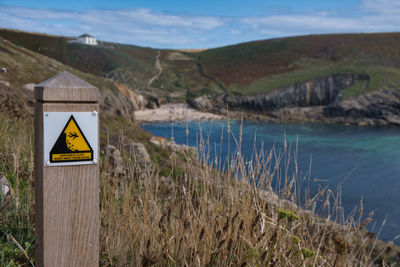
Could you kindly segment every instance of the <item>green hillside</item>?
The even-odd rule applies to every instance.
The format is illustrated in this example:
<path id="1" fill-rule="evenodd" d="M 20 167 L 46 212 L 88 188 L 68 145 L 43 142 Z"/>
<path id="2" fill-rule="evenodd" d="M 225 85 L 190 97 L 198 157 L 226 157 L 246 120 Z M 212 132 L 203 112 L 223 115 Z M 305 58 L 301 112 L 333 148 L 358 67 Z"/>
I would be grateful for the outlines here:
<path id="1" fill-rule="evenodd" d="M 350 73 L 367 74 L 371 77 L 369 84 L 359 84 L 355 87 L 346 89 L 344 95 L 351 96 L 361 91 L 365 92 L 385 88 L 400 88 L 400 33 L 388 33 L 384 34 L 351 34 L 315 35 L 259 41 L 214 49 L 201 52 L 197 57 L 205 72 L 216 79 L 231 93 L 245 95 L 266 92 L 298 82 L 332 74 Z"/>
<path id="2" fill-rule="evenodd" d="M 0 29 L 0 36 L 10 41 L 16 45 L 24 47 L 30 50 L 44 55 L 83 72 L 89 73 L 101 76 L 107 76 L 114 75 L 116 81 L 127 83 L 133 89 L 142 88 L 151 77 L 155 75 L 156 71 L 154 67 L 155 57 L 158 51 L 148 48 L 142 48 L 136 46 L 102 42 L 97 46 L 93 46 L 81 45 L 69 42 L 74 39 L 60 36 L 55 36 L 4 29 Z"/>
<path id="3" fill-rule="evenodd" d="M 196 53 L 168 50 L 158 50 L 130 45 L 102 42 L 97 47 L 70 43 L 71 38 L 22 32 L 0 28 L 0 36 L 16 44 L 45 55 L 79 70 L 105 77 L 124 84 L 130 88 L 142 93 L 168 97 L 180 101 L 202 95 L 249 95 L 268 92 L 303 81 L 334 74 L 367 74 L 370 78 L 369 82 L 361 81 L 343 91 L 343 96 L 348 97 L 380 89 L 400 89 L 400 33 L 314 35 L 258 41 L 211 49 Z M 159 72 L 155 66 L 157 54 L 161 51 L 160 62 L 163 70 L 160 76 L 149 87 L 147 82 Z"/>

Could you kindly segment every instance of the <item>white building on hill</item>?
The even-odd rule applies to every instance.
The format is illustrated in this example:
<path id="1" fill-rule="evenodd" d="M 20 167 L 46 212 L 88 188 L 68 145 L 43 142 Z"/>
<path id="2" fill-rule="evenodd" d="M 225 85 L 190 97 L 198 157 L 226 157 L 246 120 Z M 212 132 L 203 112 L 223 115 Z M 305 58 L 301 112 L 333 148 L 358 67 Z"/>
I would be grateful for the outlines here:
<path id="1" fill-rule="evenodd" d="M 77 40 L 75 41 L 78 43 L 89 45 L 96 45 L 98 44 L 96 38 L 88 34 L 84 34 L 80 36 L 79 36 Z"/>

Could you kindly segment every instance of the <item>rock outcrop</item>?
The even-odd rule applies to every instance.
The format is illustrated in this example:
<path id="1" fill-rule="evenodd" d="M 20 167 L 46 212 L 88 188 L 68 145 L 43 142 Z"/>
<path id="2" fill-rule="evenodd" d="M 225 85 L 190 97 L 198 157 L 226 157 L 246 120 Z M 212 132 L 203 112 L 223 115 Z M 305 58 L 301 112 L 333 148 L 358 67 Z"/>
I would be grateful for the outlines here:
<path id="1" fill-rule="evenodd" d="M 107 159 L 106 164 L 107 162 L 108 166 L 104 166 L 107 172 L 111 175 L 115 177 L 123 177 L 127 174 L 126 173 L 124 169 L 124 165 L 122 157 L 120 151 L 115 146 L 111 145 L 108 145 L 102 149 L 102 152 L 106 155 Z"/>
<path id="2" fill-rule="evenodd" d="M 195 98 L 189 102 L 190 106 L 191 106 L 196 109 L 202 111 L 206 111 L 208 112 L 212 110 L 213 109 L 213 105 L 209 97 L 207 96 L 202 96 Z"/>
<path id="3" fill-rule="evenodd" d="M 126 85 L 118 83 L 114 83 L 118 89 L 121 94 L 129 99 L 132 104 L 132 105 L 135 110 L 139 110 L 144 108 L 148 105 L 148 101 L 141 95 L 136 93 L 129 89 Z"/>
<path id="4" fill-rule="evenodd" d="M 127 119 L 128 121 L 133 122 L 134 120 L 134 112 L 136 107 L 133 103 L 128 97 L 124 96 L 120 93 L 117 96 L 110 91 L 105 91 L 100 96 L 100 102 L 101 112 L 107 115 L 114 116 L 121 116 Z"/>
<path id="5" fill-rule="evenodd" d="M 383 89 L 382 90 L 364 94 L 354 98 L 350 98 L 323 108 L 323 114 L 325 118 L 334 122 L 342 123 L 344 122 L 366 126 L 379 125 L 379 126 L 392 125 L 400 126 L 400 93 L 399 91 Z"/>
<path id="6" fill-rule="evenodd" d="M 226 97 L 225 101 L 230 108 L 253 111 L 276 120 L 297 121 L 315 121 L 327 123 L 353 124 L 363 126 L 382 126 L 391 125 L 400 126 L 400 90 L 394 90 L 384 89 L 345 99 L 342 100 L 341 91 L 353 85 L 359 81 L 369 81 L 369 76 L 361 74 L 339 74 L 293 84 L 294 85 L 277 90 L 270 93 L 251 96 L 230 97 Z"/>
<path id="7" fill-rule="evenodd" d="M 14 193 L 6 177 L 2 174 L 0 174 L 0 208 L 8 202 L 14 197 Z"/>
<path id="8" fill-rule="evenodd" d="M 372 92 L 355 97 L 332 103 L 326 106 L 295 107 L 278 109 L 268 113 L 269 117 L 279 120 L 291 121 L 316 122 L 321 122 L 335 124 L 347 124 L 363 126 L 386 126 L 390 125 L 395 126 L 400 126 L 400 91 L 383 89 L 383 90 Z"/>
<path id="9" fill-rule="evenodd" d="M 143 96 L 134 92 L 124 85 L 123 84 L 115 83 L 116 87 L 118 88 L 118 92 L 114 93 L 111 91 L 107 91 L 103 92 L 100 96 L 100 103 L 102 112 L 112 117 L 118 116 L 118 117 L 122 116 L 132 123 L 134 120 L 134 113 L 135 111 L 143 109 L 149 105 L 149 101 Z"/>
<path id="10" fill-rule="evenodd" d="M 288 87 L 276 90 L 270 93 L 254 95 L 255 96 L 226 97 L 225 101 L 228 103 L 230 108 L 242 108 L 257 111 L 272 111 L 280 108 L 301 107 L 327 105 L 340 100 L 340 91 L 355 84 L 357 81 L 364 80 L 369 80 L 369 76 L 361 74 L 338 74 L 312 80 L 296 83 Z"/>
<path id="11" fill-rule="evenodd" d="M 145 146 L 141 143 L 136 143 L 132 142 L 126 145 L 125 146 L 125 150 L 133 156 L 137 163 L 141 166 L 145 166 L 150 164 L 151 162 L 151 160 L 148 152 L 147 151 Z"/>
<path id="12" fill-rule="evenodd" d="M 194 147 L 186 145 L 182 145 L 176 144 L 177 143 L 173 140 L 169 140 L 165 138 L 156 136 L 154 136 L 149 139 L 149 142 L 161 147 L 166 148 L 168 148 L 174 151 L 178 151 L 184 153 L 191 158 L 195 160 L 199 159 L 198 158 L 198 151 L 196 147 Z"/>

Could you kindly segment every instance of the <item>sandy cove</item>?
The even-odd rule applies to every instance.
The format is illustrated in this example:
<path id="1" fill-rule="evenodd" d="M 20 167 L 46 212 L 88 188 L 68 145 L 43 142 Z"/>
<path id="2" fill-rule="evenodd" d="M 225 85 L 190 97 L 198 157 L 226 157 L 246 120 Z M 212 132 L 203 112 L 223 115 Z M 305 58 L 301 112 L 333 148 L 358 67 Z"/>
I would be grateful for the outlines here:
<path id="1" fill-rule="evenodd" d="M 139 110 L 134 112 L 135 120 L 143 122 L 160 122 L 176 120 L 181 121 L 206 120 L 219 120 L 225 118 L 222 116 L 206 112 L 201 112 L 195 109 L 189 108 L 187 104 L 165 104 L 156 109 L 149 109 Z"/>

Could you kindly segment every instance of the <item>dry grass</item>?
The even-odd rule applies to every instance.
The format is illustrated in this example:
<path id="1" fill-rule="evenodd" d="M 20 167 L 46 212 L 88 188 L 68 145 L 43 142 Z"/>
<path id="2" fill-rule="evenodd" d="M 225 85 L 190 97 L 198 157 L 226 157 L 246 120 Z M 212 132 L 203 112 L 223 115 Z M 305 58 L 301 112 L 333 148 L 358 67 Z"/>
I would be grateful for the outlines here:
<path id="1" fill-rule="evenodd" d="M 12 196 L 2 197 L 0 192 L 0 266 L 29 266 L 33 265 L 34 243 L 34 197 L 33 185 L 34 181 L 33 170 L 34 164 L 32 127 L 23 121 L 14 121 L 4 118 L 5 116 L 0 113 L 0 176 L 5 177 L 11 188 Z"/>
<path id="2" fill-rule="evenodd" d="M 100 208 L 101 214 L 100 265 L 105 266 L 213 266 L 246 266 L 369 266 L 375 262 L 383 266 L 393 259 L 387 255 L 392 246 L 387 245 L 382 249 L 376 249 L 377 241 L 368 237 L 363 229 L 371 219 L 372 215 L 365 218 L 361 207 L 355 219 L 341 217 L 338 197 L 328 189 L 308 198 L 306 207 L 312 210 L 320 200 L 327 205 L 328 198 L 332 202 L 328 219 L 322 219 L 311 212 L 300 208 L 291 201 L 298 199 L 299 177 L 297 172 L 291 173 L 285 171 L 288 163 L 295 161 L 289 144 L 280 150 L 274 148 L 267 154 L 254 154 L 252 166 L 245 163 L 238 152 L 236 157 L 230 159 L 228 172 L 222 173 L 211 167 L 192 160 L 188 155 L 184 164 L 178 153 L 171 151 L 169 160 L 173 163 L 169 176 L 159 175 L 158 166 L 139 166 L 131 155 L 124 153 L 126 177 L 112 177 L 107 155 L 101 161 L 101 198 Z M 0 266 L 30 266 L 34 261 L 34 227 L 32 130 L 28 123 L 8 120 L 0 116 L 0 171 L 9 181 L 16 197 L 10 200 L 0 202 Z M 271 189 L 275 179 L 281 179 L 279 197 Z M 209 158 L 203 148 L 202 159 Z M 205 142 L 199 146 L 204 148 Z"/>
<path id="3" fill-rule="evenodd" d="M 377 261 L 376 255 L 382 256 L 387 251 L 378 251 L 364 229 L 371 219 L 372 213 L 364 221 L 362 208 L 358 210 L 357 219 L 344 217 L 339 199 L 340 194 L 334 195 L 331 190 L 324 190 L 306 200 L 306 207 L 313 211 L 322 200 L 325 209 L 331 211 L 327 219 L 321 219 L 312 212 L 300 208 L 292 202 L 298 200 L 299 176 L 298 172 L 288 173 L 287 165 L 296 161 L 289 144 L 280 150 L 273 149 L 267 154 L 255 154 L 250 166 L 244 162 L 239 150 L 235 152 L 236 157 L 231 159 L 226 173 L 218 172 L 215 168 L 190 161 L 189 156 L 185 166 L 173 165 L 171 174 L 167 177 L 159 175 L 156 168 L 139 166 L 128 156 L 126 161 L 127 176 L 123 178 L 111 177 L 108 173 L 107 159 L 103 162 L 101 180 L 101 213 L 102 219 L 101 242 L 101 265 L 108 266 L 239 266 L 367 266 Z M 279 197 L 272 190 L 273 179 L 281 179 Z M 203 148 L 202 162 L 208 162 L 208 156 Z M 176 154 L 171 153 L 171 162 L 176 161 Z M 379 260 L 384 266 L 386 258 Z M 199 146 L 204 147 L 206 142 Z"/>

